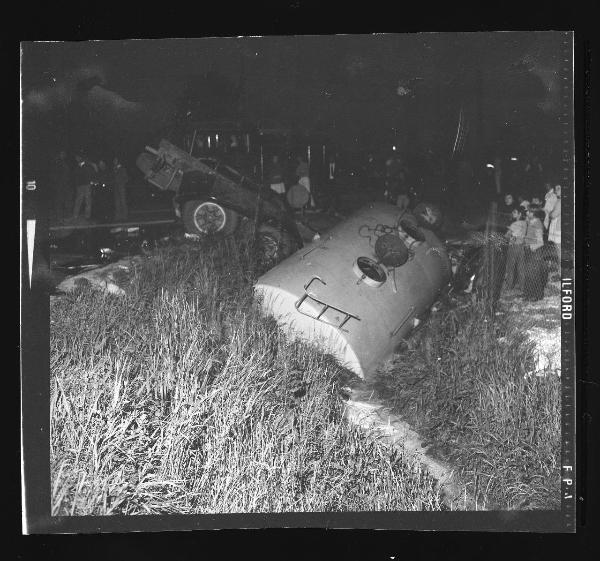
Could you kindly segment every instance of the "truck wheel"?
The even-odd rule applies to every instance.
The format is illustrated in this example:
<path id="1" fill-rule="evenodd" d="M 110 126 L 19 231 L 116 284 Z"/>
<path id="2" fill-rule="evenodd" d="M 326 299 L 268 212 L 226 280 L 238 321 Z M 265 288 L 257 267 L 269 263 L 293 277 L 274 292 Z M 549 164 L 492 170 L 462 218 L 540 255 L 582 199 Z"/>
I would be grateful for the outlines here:
<path id="1" fill-rule="evenodd" d="M 224 235 L 231 234 L 237 227 L 239 216 L 236 212 L 222 206 L 212 201 L 189 201 L 184 205 L 183 214 L 183 220 L 186 231 L 190 233 L 199 234 L 220 234 Z"/>
<path id="2" fill-rule="evenodd" d="M 288 233 L 280 229 L 268 224 L 261 224 L 258 229 L 258 241 L 261 254 L 265 260 L 273 262 L 278 262 L 286 258 L 298 249 L 297 245 Z"/>

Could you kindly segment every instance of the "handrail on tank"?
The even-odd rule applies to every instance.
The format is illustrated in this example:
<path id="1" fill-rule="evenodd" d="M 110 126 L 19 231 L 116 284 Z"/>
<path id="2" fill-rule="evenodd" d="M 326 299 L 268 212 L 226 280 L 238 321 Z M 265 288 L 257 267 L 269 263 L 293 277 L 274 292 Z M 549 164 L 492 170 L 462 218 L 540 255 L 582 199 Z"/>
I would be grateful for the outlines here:
<path id="1" fill-rule="evenodd" d="M 403 326 L 409 319 L 413 313 L 415 309 L 415 306 L 411 306 L 407 313 L 405 315 L 402 319 L 397 325 L 390 333 L 390 337 L 394 337 Z"/>
<path id="2" fill-rule="evenodd" d="M 324 286 L 327 283 L 319 277 L 314 275 L 309 282 L 304 285 L 305 294 L 297 300 L 294 305 L 298 312 L 306 316 L 346 332 L 348 331 L 341 328 L 352 318 L 356 319 L 357 321 L 361 321 L 359 317 L 334 306 L 328 304 L 308 293 L 308 289 L 312 282 L 316 280 L 320 281 Z M 311 315 L 301 310 L 300 307 L 307 298 L 309 298 L 314 301 L 323 306 L 323 307 L 317 316 Z M 320 318 L 328 309 L 332 309 L 341 313 L 346 316 L 342 322 L 338 325 Z"/>

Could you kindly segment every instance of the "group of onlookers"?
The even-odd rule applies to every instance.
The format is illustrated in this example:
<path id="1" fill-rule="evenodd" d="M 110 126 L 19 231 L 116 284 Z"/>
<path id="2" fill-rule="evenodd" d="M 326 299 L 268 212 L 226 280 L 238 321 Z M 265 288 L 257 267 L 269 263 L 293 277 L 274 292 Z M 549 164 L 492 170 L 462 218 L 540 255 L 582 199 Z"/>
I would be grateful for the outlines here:
<path id="1" fill-rule="evenodd" d="M 100 192 L 104 193 L 112 191 L 112 219 L 116 221 L 125 220 L 128 214 L 126 190 L 129 179 L 128 172 L 118 157 L 114 157 L 110 168 L 102 158 L 95 163 L 82 152 L 77 152 L 72 161 L 65 150 L 61 150 L 54 161 L 50 175 L 50 183 L 53 191 L 54 207 L 54 218 L 59 222 L 65 219 L 78 219 L 82 214 L 85 219 L 91 219 L 93 205 L 99 198 Z"/>
<path id="2" fill-rule="evenodd" d="M 547 279 L 546 262 L 549 248 L 553 248 L 555 260 L 560 264 L 561 256 L 561 184 L 545 183 L 546 192 L 543 201 L 541 197 L 533 196 L 530 201 L 520 196 L 516 202 L 511 194 L 506 194 L 500 209 L 500 216 L 510 216 L 507 225 L 506 237 L 508 238 L 508 246 L 504 284 L 505 290 L 519 289 L 527 300 L 541 300 Z"/>
<path id="3" fill-rule="evenodd" d="M 316 169 L 310 170 L 306 156 L 300 155 L 286 159 L 277 154 L 268 158 L 268 162 L 265 166 L 265 181 L 273 191 L 289 199 L 298 195 L 299 200 L 307 199 L 307 206 L 316 207 L 314 187 L 311 180 L 316 178 L 318 190 L 316 195 L 320 206 L 326 206 L 337 198 L 340 176 L 342 179 L 342 186 L 347 190 L 359 190 L 370 195 L 379 200 L 384 200 L 405 208 L 414 201 L 416 183 L 410 172 L 405 160 L 400 154 L 394 151 L 384 157 L 380 154 L 368 153 L 361 166 L 361 158 L 352 159 L 348 154 L 340 154 L 333 151 L 321 161 L 320 157 Z"/>
<path id="4" fill-rule="evenodd" d="M 279 195 L 293 208 L 316 207 L 314 196 L 311 189 L 311 183 L 308 163 L 305 157 L 301 155 L 297 156 L 295 160 L 296 165 L 292 174 L 287 165 L 288 169 L 281 163 L 279 155 L 276 154 L 271 157 L 271 161 L 266 170 L 266 180 L 272 190 Z"/>

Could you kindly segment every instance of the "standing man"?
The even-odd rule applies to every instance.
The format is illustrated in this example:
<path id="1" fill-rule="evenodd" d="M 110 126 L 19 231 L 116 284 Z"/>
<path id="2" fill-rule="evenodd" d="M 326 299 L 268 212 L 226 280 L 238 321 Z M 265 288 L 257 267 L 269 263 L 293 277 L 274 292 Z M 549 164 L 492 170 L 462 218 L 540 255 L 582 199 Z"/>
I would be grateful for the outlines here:
<path id="1" fill-rule="evenodd" d="M 68 211 L 67 208 L 72 208 L 73 202 L 73 197 L 71 181 L 71 168 L 68 161 L 66 150 L 61 150 L 55 159 L 52 171 L 52 177 L 51 182 L 53 190 L 54 200 L 54 212 L 55 218 L 58 222 L 62 221 Z"/>
<path id="2" fill-rule="evenodd" d="M 103 222 L 109 219 L 111 203 L 109 199 L 109 190 L 112 189 L 111 183 L 112 175 L 105 161 L 100 159 L 97 164 L 97 173 L 95 181 L 92 185 L 92 199 L 94 210 L 94 217 L 99 219 Z"/>
<path id="3" fill-rule="evenodd" d="M 270 167 L 269 169 L 268 176 L 270 187 L 274 192 L 281 196 L 285 196 L 285 186 L 283 174 L 283 169 L 279 161 L 279 155 L 273 155 Z"/>
<path id="4" fill-rule="evenodd" d="M 556 185 L 554 188 L 554 192 L 556 197 L 556 201 L 552 209 L 549 214 L 549 223 L 548 240 L 555 245 L 559 269 L 560 272 L 561 260 L 561 185 Z"/>
<path id="5" fill-rule="evenodd" d="M 527 227 L 524 242 L 525 246 L 524 265 L 524 274 L 523 276 L 524 288 L 523 296 L 525 300 L 537 301 L 544 297 L 544 291 L 548 278 L 548 269 L 543 257 L 542 251 L 540 251 L 544 244 L 543 237 L 543 225 L 542 221 L 544 216 L 543 210 L 530 205 L 527 214 Z"/>
<path id="6" fill-rule="evenodd" d="M 527 211 L 527 218 L 526 233 L 524 239 L 524 243 L 529 249 L 531 253 L 532 253 L 543 247 L 544 243 L 543 236 L 543 225 L 540 219 L 540 213 L 543 217 L 543 211 L 537 207 L 530 205 Z"/>
<path id="7" fill-rule="evenodd" d="M 113 160 L 113 182 L 114 204 L 114 221 L 126 220 L 128 213 L 126 195 L 126 186 L 129 180 L 128 172 L 117 156 Z"/>
<path id="8" fill-rule="evenodd" d="M 548 230 L 550 222 L 550 215 L 558 199 L 557 194 L 555 189 L 550 182 L 545 182 L 545 189 L 544 206 L 543 208 L 545 215 L 543 224 L 546 231 Z M 559 190 L 560 192 L 560 186 L 557 186 Z"/>
<path id="9" fill-rule="evenodd" d="M 303 156 L 298 156 L 297 159 L 298 165 L 296 169 L 296 175 L 298 178 L 298 183 L 304 187 L 308 192 L 310 197 L 309 204 L 311 208 L 315 208 L 315 202 L 311 190 L 309 172 L 309 167 L 307 162 Z"/>
<path id="10" fill-rule="evenodd" d="M 97 170 L 96 165 L 86 159 L 85 160 L 82 154 L 77 154 L 75 157 L 77 163 L 77 167 L 75 171 L 75 178 L 76 192 L 73 213 L 73 218 L 78 218 L 82 205 L 84 205 L 84 216 L 88 221 L 91 217 L 92 205 L 92 183 L 96 180 Z"/>
<path id="11" fill-rule="evenodd" d="M 526 164 L 524 169 L 525 181 L 527 186 L 530 191 L 537 193 L 541 186 L 544 169 L 537 155 L 533 154 L 532 158 Z"/>
<path id="12" fill-rule="evenodd" d="M 333 154 L 329 156 L 328 167 L 328 180 L 330 184 L 334 183 L 335 179 L 336 167 L 336 162 L 335 157 Z"/>

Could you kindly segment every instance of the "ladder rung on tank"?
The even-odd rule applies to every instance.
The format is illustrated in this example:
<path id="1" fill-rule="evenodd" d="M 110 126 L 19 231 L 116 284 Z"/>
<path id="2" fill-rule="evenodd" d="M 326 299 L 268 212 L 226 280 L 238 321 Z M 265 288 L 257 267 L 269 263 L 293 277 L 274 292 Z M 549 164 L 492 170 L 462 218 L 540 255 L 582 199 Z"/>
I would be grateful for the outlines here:
<path id="1" fill-rule="evenodd" d="M 359 317 L 327 303 L 321 300 L 308 292 L 308 290 L 313 281 L 317 280 L 326 286 L 326 284 L 320 277 L 314 276 L 304 287 L 304 294 L 296 301 L 295 306 L 299 313 L 316 320 L 344 331 L 343 326 L 352 318 L 360 321 Z M 300 307 L 306 300 L 317 303 L 322 306 L 322 307 L 318 314 L 314 315 L 301 310 Z M 345 317 L 337 324 L 322 318 L 323 315 L 330 309 L 340 313 Z"/>

